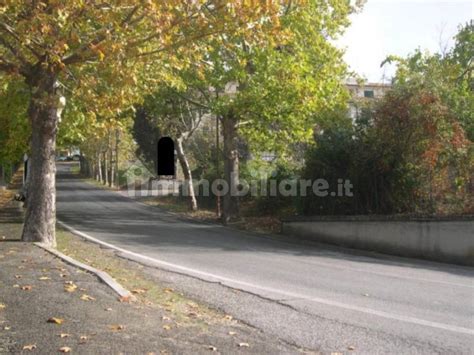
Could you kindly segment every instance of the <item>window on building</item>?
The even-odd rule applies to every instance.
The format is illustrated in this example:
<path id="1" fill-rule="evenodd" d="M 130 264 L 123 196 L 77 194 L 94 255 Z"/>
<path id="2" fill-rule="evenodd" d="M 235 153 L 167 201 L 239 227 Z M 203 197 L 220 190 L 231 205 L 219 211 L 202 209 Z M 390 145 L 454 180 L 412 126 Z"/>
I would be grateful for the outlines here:
<path id="1" fill-rule="evenodd" d="M 364 90 L 364 97 L 369 98 L 374 98 L 374 91 L 372 90 Z"/>

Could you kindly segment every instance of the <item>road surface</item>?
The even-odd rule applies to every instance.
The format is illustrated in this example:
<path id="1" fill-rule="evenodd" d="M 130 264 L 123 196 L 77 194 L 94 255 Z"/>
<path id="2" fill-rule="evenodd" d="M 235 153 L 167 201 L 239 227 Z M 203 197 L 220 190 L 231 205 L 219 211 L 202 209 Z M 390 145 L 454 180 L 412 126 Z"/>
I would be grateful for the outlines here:
<path id="1" fill-rule="evenodd" d="M 116 192 L 100 189 L 67 174 L 68 165 L 59 163 L 57 213 L 59 220 L 88 235 L 110 244 L 157 260 L 167 269 L 193 276 L 193 282 L 183 282 L 191 293 L 198 294 L 206 301 L 228 311 L 234 311 L 234 316 L 288 342 L 305 348 L 326 352 L 384 353 L 413 354 L 419 353 L 470 354 L 474 353 L 474 268 L 350 251 L 327 246 L 295 242 L 233 230 L 222 226 L 183 221 L 157 208 L 146 206 Z M 215 282 L 225 286 L 215 287 Z"/>

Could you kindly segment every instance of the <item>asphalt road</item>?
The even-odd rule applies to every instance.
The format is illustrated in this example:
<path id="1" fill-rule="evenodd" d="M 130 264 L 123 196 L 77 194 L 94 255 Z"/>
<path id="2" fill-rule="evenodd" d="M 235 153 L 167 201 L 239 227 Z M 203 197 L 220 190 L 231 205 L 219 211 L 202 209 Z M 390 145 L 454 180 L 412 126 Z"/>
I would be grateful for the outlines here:
<path id="1" fill-rule="evenodd" d="M 183 221 L 157 208 L 145 206 L 115 192 L 100 189 L 64 173 L 68 166 L 59 164 L 57 218 L 78 230 L 100 240 L 159 261 L 163 268 L 193 276 L 183 287 L 212 304 L 234 312 L 234 316 L 290 343 L 306 348 L 327 352 L 385 353 L 408 354 L 417 353 L 472 354 L 474 350 L 474 268 L 357 252 L 320 245 L 292 242 L 288 240 L 256 235 L 219 226 Z M 215 288 L 216 283 L 227 287 Z"/>

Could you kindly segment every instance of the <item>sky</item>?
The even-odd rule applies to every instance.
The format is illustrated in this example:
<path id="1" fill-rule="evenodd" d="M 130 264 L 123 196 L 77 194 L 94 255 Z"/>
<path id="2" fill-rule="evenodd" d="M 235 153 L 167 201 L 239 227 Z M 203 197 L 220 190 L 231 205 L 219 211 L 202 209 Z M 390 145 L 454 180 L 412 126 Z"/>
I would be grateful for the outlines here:
<path id="1" fill-rule="evenodd" d="M 372 82 L 388 81 L 394 73 L 395 66 L 380 68 L 381 62 L 390 54 L 405 56 L 413 52 L 418 48 L 432 52 L 440 52 L 441 44 L 452 47 L 453 43 L 452 37 L 457 33 L 458 26 L 474 18 L 474 0 L 368 0 L 360 13 L 351 15 L 352 23 L 343 36 L 336 42 L 338 47 L 346 49 L 345 60 L 355 72 Z"/>

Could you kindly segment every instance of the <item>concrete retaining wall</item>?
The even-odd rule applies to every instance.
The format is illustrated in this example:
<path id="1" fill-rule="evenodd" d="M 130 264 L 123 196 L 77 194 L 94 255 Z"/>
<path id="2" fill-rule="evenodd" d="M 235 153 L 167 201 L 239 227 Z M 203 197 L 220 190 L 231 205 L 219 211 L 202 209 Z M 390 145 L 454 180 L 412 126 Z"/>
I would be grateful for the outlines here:
<path id="1" fill-rule="evenodd" d="M 300 218 L 283 221 L 282 230 L 284 234 L 326 243 L 402 256 L 417 257 L 433 260 L 474 266 L 474 220 L 471 216 L 457 219 L 411 219 L 383 218 L 360 216 L 334 218 Z"/>

